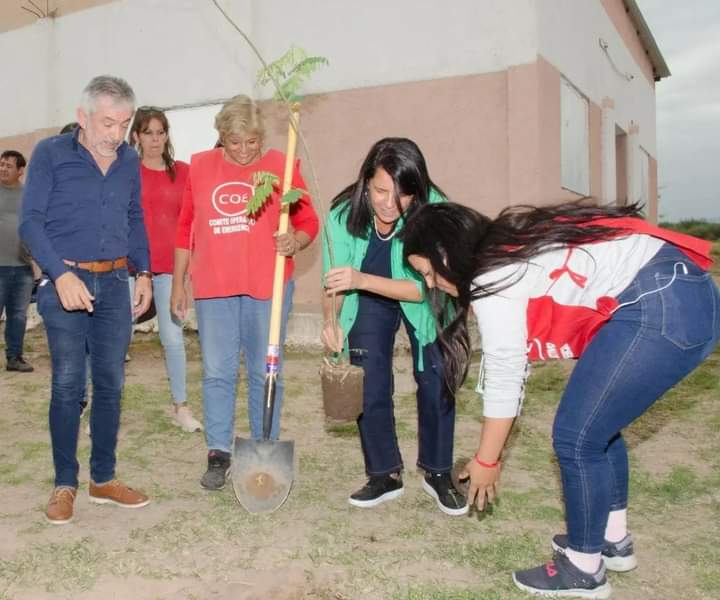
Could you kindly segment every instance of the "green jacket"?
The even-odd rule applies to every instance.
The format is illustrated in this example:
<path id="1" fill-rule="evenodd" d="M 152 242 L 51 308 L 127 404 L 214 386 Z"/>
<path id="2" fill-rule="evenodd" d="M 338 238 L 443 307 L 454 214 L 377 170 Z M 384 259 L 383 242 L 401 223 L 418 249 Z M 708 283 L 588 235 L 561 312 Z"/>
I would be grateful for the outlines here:
<path id="1" fill-rule="evenodd" d="M 395 236 L 391 242 L 391 271 L 393 279 L 407 279 L 415 283 L 421 295 L 422 301 L 399 301 L 403 313 L 413 327 L 420 351 L 417 360 L 418 370 L 423 370 L 422 347 L 435 341 L 437 336 L 436 320 L 429 302 L 425 296 L 425 290 L 422 277 L 403 259 L 403 243 Z M 348 210 L 342 210 L 344 204 L 332 209 L 323 230 L 323 277 L 331 267 L 328 246 L 328 236 L 332 242 L 334 255 L 334 266 L 350 266 L 360 271 L 370 240 L 352 236 L 347 229 Z M 339 324 L 345 335 L 345 343 L 347 346 L 347 336 L 355 322 L 359 307 L 359 295 L 357 290 L 346 292 L 339 317 Z M 429 199 L 431 203 L 442 202 L 446 199 L 434 189 L 430 189 Z M 402 217 L 397 227 L 403 227 Z M 373 229 L 369 228 L 368 237 Z"/>

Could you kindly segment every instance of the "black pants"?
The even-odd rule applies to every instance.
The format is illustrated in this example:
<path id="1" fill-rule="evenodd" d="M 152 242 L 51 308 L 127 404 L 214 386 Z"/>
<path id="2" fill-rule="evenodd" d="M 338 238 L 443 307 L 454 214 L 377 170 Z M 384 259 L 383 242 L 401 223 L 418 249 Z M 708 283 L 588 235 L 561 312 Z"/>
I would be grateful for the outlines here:
<path id="1" fill-rule="evenodd" d="M 396 333 L 402 320 L 405 325 L 411 344 L 417 392 L 419 450 L 417 466 L 434 473 L 449 472 L 452 467 L 455 412 L 454 403 L 449 401 L 445 390 L 442 354 L 438 342 L 422 347 L 424 370 L 418 371 L 418 343 L 412 326 L 403 315 L 399 302 L 365 297 L 362 301 L 356 320 L 349 334 L 352 363 L 364 368 L 364 387 L 363 412 L 358 421 L 367 475 L 380 475 L 400 471 L 403 465 L 396 437 L 393 398 L 394 385 L 392 367 L 393 350 Z"/>

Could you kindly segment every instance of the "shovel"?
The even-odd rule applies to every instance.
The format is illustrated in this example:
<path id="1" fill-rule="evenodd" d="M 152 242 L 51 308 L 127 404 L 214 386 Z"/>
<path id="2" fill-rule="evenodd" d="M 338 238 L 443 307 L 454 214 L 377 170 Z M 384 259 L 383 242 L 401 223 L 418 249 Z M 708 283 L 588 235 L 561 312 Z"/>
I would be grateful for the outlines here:
<path id="1" fill-rule="evenodd" d="M 263 434 L 260 440 L 243 439 L 236 436 L 232 463 L 231 478 L 235 494 L 238 500 L 249 513 L 273 512 L 279 508 L 288 497 L 294 478 L 294 441 L 278 441 L 270 439 L 275 404 L 276 386 L 279 369 L 281 318 L 286 257 L 276 253 L 268 347 L 266 358 L 266 369 L 263 410 Z M 283 183 L 283 195 L 290 189 L 295 159 L 296 131 L 299 116 L 297 104 L 293 109 L 289 127 L 287 151 Z M 287 233 L 290 204 L 281 204 L 278 234 Z"/>

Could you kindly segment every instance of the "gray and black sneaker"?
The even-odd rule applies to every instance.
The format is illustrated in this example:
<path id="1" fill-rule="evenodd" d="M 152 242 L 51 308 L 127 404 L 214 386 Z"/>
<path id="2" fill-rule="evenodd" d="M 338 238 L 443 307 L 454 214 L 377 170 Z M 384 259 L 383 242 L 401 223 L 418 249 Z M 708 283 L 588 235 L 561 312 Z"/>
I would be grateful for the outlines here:
<path id="1" fill-rule="evenodd" d="M 387 473 L 386 475 L 370 476 L 367 483 L 359 490 L 350 495 L 349 499 L 349 503 L 354 506 L 364 508 L 374 507 L 384 502 L 400 497 L 404 492 L 404 488 L 402 480 L 400 476 L 394 477 Z"/>
<path id="2" fill-rule="evenodd" d="M 611 597 L 612 589 L 606 577 L 606 568 L 602 561 L 596 573 L 586 573 L 574 565 L 564 553 L 556 552 L 552 560 L 545 564 L 529 570 L 513 572 L 513 581 L 518 588 L 537 596 L 595 599 L 606 599 Z"/>
<path id="3" fill-rule="evenodd" d="M 210 450 L 208 454 L 208 467 L 200 482 L 202 487 L 209 490 L 220 490 L 224 488 L 227 475 L 230 469 L 231 463 L 231 458 L 228 452 L 217 450 Z"/>
<path id="4" fill-rule="evenodd" d="M 453 516 L 458 516 L 467 514 L 469 509 L 466 498 L 454 486 L 452 482 L 450 473 L 427 473 L 423 479 L 422 486 L 424 491 L 434 498 L 439 509 L 444 513 Z"/>
<path id="5" fill-rule="evenodd" d="M 6 369 L 8 371 L 14 371 L 26 373 L 33 372 L 34 368 L 30 364 L 26 362 L 22 356 L 12 356 L 7 358 Z"/>
<path id="6" fill-rule="evenodd" d="M 602 552 L 602 558 L 608 570 L 618 572 L 626 572 L 637 568 L 637 559 L 634 553 L 633 540 L 631 534 L 628 533 L 621 541 L 613 543 L 605 540 Z M 564 552 L 568 545 L 568 536 L 565 534 L 558 534 L 553 537 L 552 542 L 553 549 L 560 552 Z"/>

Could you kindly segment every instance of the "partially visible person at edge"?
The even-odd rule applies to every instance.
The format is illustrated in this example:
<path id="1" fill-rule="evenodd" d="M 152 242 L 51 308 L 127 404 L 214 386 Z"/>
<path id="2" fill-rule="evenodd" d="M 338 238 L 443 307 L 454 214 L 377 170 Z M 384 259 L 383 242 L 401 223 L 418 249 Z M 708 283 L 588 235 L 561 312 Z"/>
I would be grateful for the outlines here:
<path id="1" fill-rule="evenodd" d="M 479 324 L 483 355 L 480 384 L 484 399 L 484 422 L 477 451 L 461 475 L 469 478 L 468 498 L 480 509 L 497 497 L 501 468 L 501 453 L 521 406 L 528 359 L 578 358 L 561 399 L 553 426 L 553 445 L 561 471 L 567 532 L 553 537 L 554 559 L 544 565 L 512 574 L 517 587 L 538 595 L 608 599 L 612 591 L 605 570 L 626 571 L 636 567 L 633 540 L 627 528 L 628 484 L 628 456 L 621 432 L 713 352 L 720 336 L 720 294 L 707 270 L 711 264 L 709 242 L 656 227 L 643 220 L 638 206 L 599 207 L 586 200 L 539 208 L 520 206 L 506 208 L 494 221 L 457 203 L 424 207 L 405 225 L 405 256 L 434 293 L 441 291 L 452 300 L 442 304 L 437 317 L 446 325 L 441 335 L 449 383 L 455 390 L 465 378 L 471 353 L 467 328 L 467 314 L 471 304 Z"/>
<path id="2" fill-rule="evenodd" d="M 0 154 L 0 316 L 6 310 L 5 337 L 6 371 L 33 372 L 33 367 L 23 358 L 23 349 L 27 318 L 27 311 L 31 298 L 33 286 L 33 270 L 27 249 L 21 242 L 18 235 L 18 226 L 23 186 L 20 180 L 26 166 L 26 159 L 19 151 L 7 150 Z"/>
<path id="3" fill-rule="evenodd" d="M 76 122 L 69 122 L 60 129 L 59 133 L 60 135 L 68 133 L 71 133 L 80 125 Z"/>
<path id="4" fill-rule="evenodd" d="M 93 78 L 84 89 L 77 115 L 79 126 L 72 135 L 53 136 L 38 143 L 32 155 L 24 192 L 20 233 L 43 272 L 37 295 L 38 310 L 45 324 L 52 365 L 52 379 L 49 421 L 55 471 L 55 486 L 45 513 L 50 524 L 62 524 L 71 522 L 78 483 L 77 443 L 82 399 L 86 385 L 86 349 L 90 358 L 93 386 L 93 409 L 90 417 L 91 441 L 89 501 L 135 509 L 149 504 L 148 497 L 115 479 L 116 449 L 124 374 L 124 358 L 128 347 L 132 314 L 142 314 L 149 306 L 152 294 L 148 246 L 140 201 L 140 179 L 138 155 L 123 142 L 133 114 L 135 97 L 131 87 L 122 79 L 104 75 Z M 132 262 L 140 274 L 132 307 L 128 292 L 128 261 Z"/>
<path id="5" fill-rule="evenodd" d="M 174 423 L 186 432 L 202 431 L 202 425 L 194 417 L 186 401 L 186 357 L 182 322 L 171 313 L 170 305 L 176 229 L 189 167 L 187 163 L 174 160 L 172 144 L 169 135 L 169 123 L 167 117 L 160 109 L 149 107 L 140 107 L 136 112 L 130 131 L 130 144 L 138 149 L 141 162 L 142 206 L 150 247 L 153 292 L 158 323 L 160 340 L 164 350 L 166 367 L 174 408 L 172 419 Z"/>
<path id="6" fill-rule="evenodd" d="M 294 256 L 312 242 L 318 232 L 318 220 L 309 196 L 305 194 L 290 210 L 291 232 L 277 236 L 280 212 L 280 193 L 275 191 L 259 213 L 249 216 L 245 208 L 253 193 L 253 175 L 258 172 L 270 172 L 283 179 L 285 154 L 273 149 L 263 152 L 264 126 L 259 107 L 248 97 L 240 94 L 224 104 L 214 122 L 223 146 L 192 156 L 177 232 L 171 303 L 172 312 L 183 320 L 189 307 L 184 280 L 189 267 L 203 362 L 203 408 L 208 452 L 207 469 L 200 482 L 204 489 L 217 490 L 224 487 L 234 441 L 235 400 L 240 354 L 244 353 L 248 382 L 248 411 L 252 439 L 261 439 L 265 370 L 275 257 L 277 253 L 287 258 L 281 328 L 281 345 L 285 338 L 286 322 L 291 308 L 294 285 L 292 278 Z M 277 439 L 283 395 L 283 376 L 279 374 L 270 438 Z M 294 188 L 307 189 L 296 162 L 292 184 Z"/>
<path id="7" fill-rule="evenodd" d="M 385 138 L 374 144 L 363 162 L 357 179 L 334 198 L 327 224 L 328 235 L 323 238 L 323 263 L 324 281 L 322 342 L 331 351 L 349 350 L 351 363 L 364 369 L 363 411 L 357 420 L 368 482 L 349 496 L 350 505 L 361 507 L 373 507 L 402 495 L 404 488 L 401 474 L 403 466 L 395 429 L 392 368 L 395 337 L 401 321 L 405 326 L 411 345 L 417 402 L 419 447 L 417 465 L 424 470 L 423 488 L 436 502 L 439 509 L 447 515 L 463 515 L 468 509 L 465 499 L 451 483 L 455 410 L 454 398 L 445 385 L 442 353 L 436 339 L 436 327 L 431 308 L 420 277 L 403 259 L 403 245 L 397 234 L 402 230 L 405 220 L 423 205 L 445 201 L 443 194 L 430 178 L 424 157 L 415 142 L 402 138 Z M 336 304 L 339 315 L 333 315 L 332 294 L 337 294 Z M 328 247 L 331 242 L 333 250 L 333 264 Z"/>

